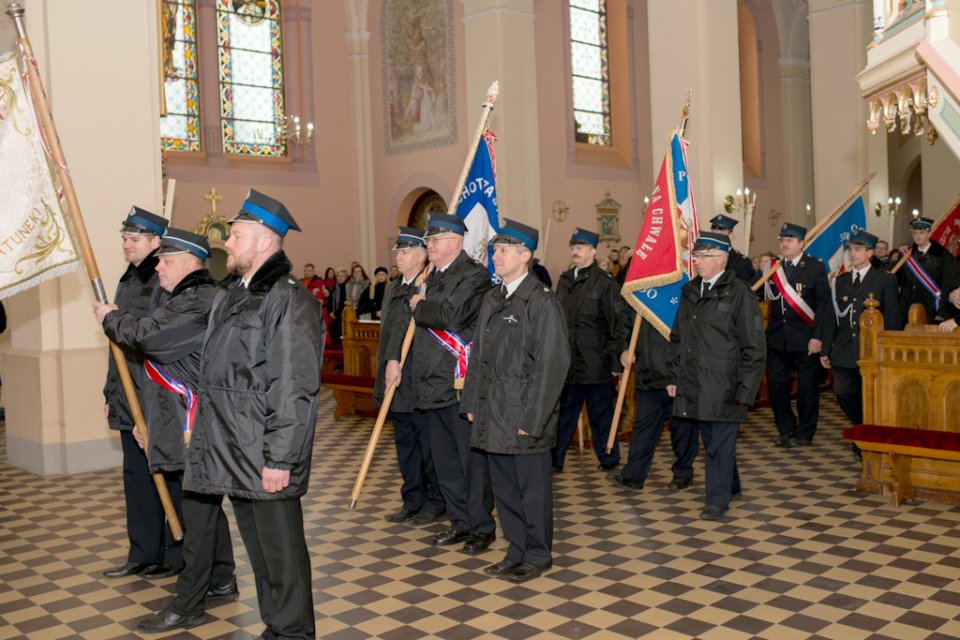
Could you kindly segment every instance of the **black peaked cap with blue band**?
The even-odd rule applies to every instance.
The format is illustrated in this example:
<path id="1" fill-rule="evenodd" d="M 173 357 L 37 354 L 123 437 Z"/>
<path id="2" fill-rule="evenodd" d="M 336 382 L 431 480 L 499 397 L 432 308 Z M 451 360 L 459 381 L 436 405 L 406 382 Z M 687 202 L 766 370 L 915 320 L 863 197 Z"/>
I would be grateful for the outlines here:
<path id="1" fill-rule="evenodd" d="M 709 221 L 712 227 L 718 227 L 723 229 L 732 230 L 739 222 L 739 221 L 723 214 L 718 214 Z"/>
<path id="2" fill-rule="evenodd" d="M 867 232 L 866 230 L 859 230 L 849 238 L 848 243 L 851 244 L 856 244 L 863 245 L 869 248 L 875 248 L 878 238 L 877 236 Z"/>
<path id="3" fill-rule="evenodd" d="M 196 257 L 202 261 L 206 261 L 210 252 L 209 242 L 204 236 L 184 230 L 170 227 L 161 239 L 160 248 L 157 253 L 159 255 L 167 255 L 183 253 L 189 253 Z"/>
<path id="4" fill-rule="evenodd" d="M 498 233 L 492 238 L 491 243 L 495 244 L 500 243 L 504 243 L 524 246 L 532 252 L 537 249 L 539 238 L 539 233 L 537 229 L 519 222 L 505 218 Z"/>
<path id="5" fill-rule="evenodd" d="M 457 216 L 432 212 L 428 214 L 428 219 L 425 237 L 427 238 L 448 233 L 454 233 L 460 235 L 465 235 L 467 228 L 463 220 Z"/>
<path id="6" fill-rule="evenodd" d="M 707 231 L 702 231 L 697 239 L 694 247 L 694 251 L 704 251 L 717 249 L 726 252 L 731 251 L 731 245 L 728 237 L 723 233 Z"/>
<path id="7" fill-rule="evenodd" d="M 779 233 L 779 238 L 795 237 L 804 240 L 806 235 L 807 231 L 805 227 L 791 223 L 785 223 L 782 227 Z"/>
<path id="8" fill-rule="evenodd" d="M 599 234 L 591 231 L 580 228 L 575 228 L 574 232 L 571 237 L 569 243 L 570 245 L 581 244 L 587 244 L 596 248 L 599 243 Z"/>
<path id="9" fill-rule="evenodd" d="M 401 226 L 398 229 L 398 234 L 393 249 L 395 250 L 416 247 L 425 247 L 424 237 L 426 231 L 422 229 Z"/>
<path id="10" fill-rule="evenodd" d="M 289 230 L 301 231 L 293 217 L 282 203 L 251 188 L 239 212 L 235 217 L 228 221 L 228 225 L 237 222 L 256 222 L 262 224 L 283 238 Z"/>
<path id="11" fill-rule="evenodd" d="M 167 228 L 169 222 L 164 218 L 135 206 L 133 206 L 122 224 L 121 233 L 150 233 L 158 236 L 162 236 Z"/>
<path id="12" fill-rule="evenodd" d="M 928 218 L 921 217 L 913 220 L 910 222 L 911 229 L 924 230 L 928 230 L 932 228 L 934 221 Z"/>

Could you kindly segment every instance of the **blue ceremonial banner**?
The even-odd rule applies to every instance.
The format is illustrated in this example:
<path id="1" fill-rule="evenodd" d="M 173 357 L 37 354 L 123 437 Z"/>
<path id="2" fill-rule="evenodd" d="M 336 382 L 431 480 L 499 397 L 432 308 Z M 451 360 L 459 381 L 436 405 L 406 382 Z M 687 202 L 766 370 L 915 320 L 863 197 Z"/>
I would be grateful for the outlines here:
<path id="1" fill-rule="evenodd" d="M 629 304 L 646 320 L 652 323 L 664 337 L 668 339 L 679 305 L 681 288 L 689 281 L 690 265 L 689 239 L 694 241 L 698 234 L 697 214 L 687 175 L 686 149 L 689 144 L 675 133 L 671 138 L 670 147 L 665 156 L 634 250 L 622 290 L 622 294 Z"/>
<path id="2" fill-rule="evenodd" d="M 858 231 L 866 228 L 866 217 L 862 193 L 851 204 L 815 237 L 807 240 L 805 252 L 821 260 L 829 272 L 842 273 L 846 268 L 844 262 L 845 249 L 850 236 Z"/>
<path id="3" fill-rule="evenodd" d="M 462 219 L 467 228 L 464 240 L 464 249 L 471 258 L 487 266 L 493 276 L 493 265 L 487 255 L 488 243 L 499 230 L 499 218 L 496 187 L 494 157 L 492 151 L 492 143 L 497 138 L 489 131 L 485 131 L 479 142 L 472 165 L 465 182 L 455 214 Z"/>

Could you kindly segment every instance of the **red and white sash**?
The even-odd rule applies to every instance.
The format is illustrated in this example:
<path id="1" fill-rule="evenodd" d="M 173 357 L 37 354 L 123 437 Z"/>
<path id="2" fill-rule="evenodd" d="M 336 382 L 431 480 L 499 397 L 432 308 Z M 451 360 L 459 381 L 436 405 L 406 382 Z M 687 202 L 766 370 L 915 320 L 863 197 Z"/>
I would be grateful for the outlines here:
<path id="1" fill-rule="evenodd" d="M 462 389 L 464 384 L 468 363 L 472 346 L 472 342 L 468 343 L 455 333 L 450 331 L 442 330 L 437 330 L 428 328 L 427 330 L 430 335 L 453 356 L 457 358 L 457 362 L 454 368 L 454 387 L 457 389 Z"/>
<path id="2" fill-rule="evenodd" d="M 170 377 L 162 368 L 152 361 L 146 359 L 144 366 L 148 378 L 165 389 L 185 397 L 187 405 L 185 415 L 183 430 L 184 444 L 189 445 L 197 409 L 197 397 L 194 391 L 183 383 Z"/>
<path id="3" fill-rule="evenodd" d="M 801 296 L 796 290 L 788 281 L 782 267 L 775 272 L 771 278 L 775 283 L 787 305 L 810 327 L 814 326 L 815 313 L 811 307 L 803 300 Z M 770 264 L 771 270 L 778 261 L 774 258 Z"/>

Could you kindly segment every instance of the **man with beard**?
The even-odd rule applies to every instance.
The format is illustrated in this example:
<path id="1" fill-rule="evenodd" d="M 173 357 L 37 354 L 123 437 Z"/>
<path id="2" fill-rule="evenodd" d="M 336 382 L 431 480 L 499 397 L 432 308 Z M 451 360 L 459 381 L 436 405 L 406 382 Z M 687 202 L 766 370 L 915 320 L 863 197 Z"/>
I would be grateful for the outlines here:
<path id="1" fill-rule="evenodd" d="M 110 429 L 119 430 L 123 454 L 123 477 L 127 531 L 130 546 L 126 564 L 102 573 L 107 577 L 122 577 L 138 574 L 148 578 L 161 578 L 176 575 L 183 568 L 182 547 L 172 537 L 166 524 L 165 514 L 149 469 L 145 452 L 138 445 L 133 434 L 134 422 L 114 361 L 110 356 L 106 381 L 103 391 L 106 403 L 104 409 Z M 129 265 L 117 286 L 114 301 L 119 308 L 137 317 L 147 316 L 162 305 L 167 294 L 158 285 L 156 252 L 167 226 L 165 218 L 133 206 L 121 227 L 124 256 Z M 125 353 L 127 365 L 137 393 L 149 382 L 144 379 L 144 364 L 141 358 L 131 353 Z M 182 492 L 178 478 L 174 475 L 166 478 L 169 492 L 175 508 L 179 512 Z"/>
<path id="2" fill-rule="evenodd" d="M 156 268 L 161 288 L 170 293 L 164 305 L 145 318 L 117 310 L 116 305 L 95 305 L 95 311 L 108 337 L 127 351 L 132 351 L 145 360 L 148 381 L 142 392 L 148 431 L 148 456 L 152 471 L 174 474 L 182 481 L 184 447 L 188 444 L 195 417 L 195 403 L 200 355 L 209 312 L 217 289 L 214 281 L 203 265 L 210 253 L 206 237 L 170 227 L 161 240 Z M 235 599 L 238 595 L 231 538 L 227 521 L 219 500 L 186 491 L 183 496 L 182 516 L 185 532 L 183 551 L 185 569 L 177 580 L 177 596 L 163 611 L 140 622 L 137 629 L 148 632 L 158 632 L 194 626 L 203 622 L 204 605 L 216 601 Z"/>
<path id="3" fill-rule="evenodd" d="M 310 561 L 304 535 L 301 497 L 307 492 L 316 419 L 324 334 L 316 300 L 291 273 L 291 264 L 282 250 L 283 238 L 290 229 L 301 230 L 283 204 L 251 189 L 239 213 L 231 220 L 231 234 L 225 245 L 231 277 L 225 281 L 214 302 L 204 340 L 199 379 L 198 421 L 187 452 L 185 489 L 214 496 L 229 495 L 255 577 L 261 618 L 267 626 L 263 638 L 315 638 Z"/>

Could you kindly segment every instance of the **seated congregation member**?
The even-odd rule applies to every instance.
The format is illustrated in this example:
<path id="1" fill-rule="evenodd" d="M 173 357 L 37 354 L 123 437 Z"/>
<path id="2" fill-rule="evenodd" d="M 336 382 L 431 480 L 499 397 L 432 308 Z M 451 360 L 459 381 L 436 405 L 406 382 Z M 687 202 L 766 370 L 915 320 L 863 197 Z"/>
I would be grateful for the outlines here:
<path id="1" fill-rule="evenodd" d="M 853 425 L 863 423 L 862 381 L 858 363 L 860 352 L 859 321 L 864 308 L 864 302 L 872 295 L 880 304 L 879 309 L 883 316 L 885 330 L 901 330 L 900 314 L 895 276 L 870 264 L 878 237 L 864 231 L 860 231 L 848 240 L 847 250 L 852 269 L 839 275 L 836 279 L 832 321 L 827 324 L 821 358 L 822 366 L 833 369 L 833 385 L 839 404 Z"/>
<path id="2" fill-rule="evenodd" d="M 400 384 L 403 380 L 400 365 L 402 346 L 412 315 L 408 302 L 419 286 L 417 280 L 424 270 L 427 256 L 423 230 L 400 226 L 393 250 L 400 277 L 390 282 L 384 294 L 377 360 L 378 366 L 374 392 L 374 404 L 379 407 L 383 403 L 386 390 L 392 385 L 398 385 L 388 412 L 394 428 L 396 452 L 402 480 L 401 492 L 402 506 L 386 516 L 387 521 L 417 525 L 429 524 L 441 518 L 447 510 L 439 486 L 430 448 L 425 415 L 416 409 L 415 390 L 411 382 Z"/>
<path id="3" fill-rule="evenodd" d="M 646 481 L 665 418 L 669 418 L 672 413 L 674 398 L 667 393 L 667 387 L 672 381 L 669 368 L 676 346 L 666 338 L 649 322 L 642 321 L 632 366 L 634 374 L 635 419 L 633 425 L 627 462 L 618 475 L 611 472 L 610 478 L 614 483 L 633 489 L 642 489 Z M 692 482 L 694 461 L 698 451 L 698 433 L 696 423 L 678 418 L 670 418 L 669 435 L 675 459 L 672 469 L 672 479 L 668 486 L 671 491 L 678 491 L 687 488 Z M 629 362 L 621 362 L 626 367 Z"/>
<path id="4" fill-rule="evenodd" d="M 786 222 L 779 232 L 778 243 L 781 254 L 780 268 L 764 285 L 765 296 L 769 303 L 769 315 L 766 329 L 767 367 L 770 400 L 779 435 L 775 446 L 788 447 L 811 445 L 819 418 L 820 381 L 822 374 L 820 355 L 826 325 L 831 322 L 830 305 L 830 289 L 826 269 L 820 260 L 804 252 L 806 227 Z M 797 380 L 797 414 L 793 411 L 790 394 L 794 373 Z"/>
<path id="5" fill-rule="evenodd" d="M 947 295 L 944 290 L 948 283 L 952 282 L 960 266 L 955 258 L 941 245 L 930 237 L 933 223 L 932 219 L 920 217 L 911 221 L 913 244 L 910 250 L 910 260 L 901 267 L 897 274 L 900 291 L 900 316 L 901 325 L 906 323 L 909 309 L 912 304 L 919 303 L 923 305 L 926 312 L 926 321 L 930 324 L 936 323 L 939 301 L 933 291 L 934 287 L 940 289 L 942 293 L 941 298 Z"/>
<path id="6" fill-rule="evenodd" d="M 492 262 L 503 284 L 486 292 L 481 306 L 461 406 L 472 426 L 471 446 L 487 452 L 492 489 L 504 535 L 509 544 L 505 558 L 484 570 L 490 575 L 507 577 L 517 583 L 534 579 L 552 566 L 553 514 L 551 451 L 556 435 L 559 398 L 570 361 L 563 313 L 555 295 L 529 270 L 538 241 L 538 230 L 507 218 L 492 241 Z"/>
<path id="7" fill-rule="evenodd" d="M 450 527 L 434 536 L 431 543 L 437 546 L 447 546 L 462 542 L 464 553 L 474 554 L 484 552 L 495 539 L 496 525 L 492 515 L 493 504 L 487 458 L 484 452 L 471 447 L 469 425 L 460 408 L 460 392 L 468 364 L 468 352 L 464 347 L 472 342 L 483 296 L 490 287 L 490 276 L 486 268 L 470 258 L 463 248 L 466 225 L 456 216 L 438 213 L 430 213 L 425 238 L 431 270 L 425 281 L 425 291 L 414 294 L 408 302 L 418 326 L 407 362 L 412 366 L 412 375 L 400 384 L 412 383 L 415 391 L 417 408 L 425 414 L 430 447 L 440 487 L 450 519 Z"/>
<path id="8" fill-rule="evenodd" d="M 740 425 L 755 399 L 763 377 L 766 349 L 762 320 L 754 292 L 730 270 L 726 268 L 730 245 L 726 235 L 703 231 L 695 244 L 693 256 L 699 275 L 683 287 L 678 311 L 671 335 L 671 341 L 677 344 L 671 367 L 673 383 L 667 386 L 667 393 L 674 398 L 673 414 L 676 418 L 696 421 L 702 438 L 705 452 L 706 500 L 700 519 L 717 520 L 727 511 L 731 498 L 739 495 L 741 490 L 736 458 L 736 442 Z"/>
<path id="9" fill-rule="evenodd" d="M 557 284 L 557 295 L 564 310 L 572 361 L 561 400 L 557 443 L 553 450 L 553 466 L 555 471 L 562 471 L 567 450 L 576 429 L 582 406 L 586 402 L 594 449 L 601 469 L 610 470 L 618 465 L 620 458 L 618 442 L 610 453 L 605 452 L 614 409 L 614 378 L 622 369 L 619 358 L 628 348 L 627 308 L 615 279 L 599 266 L 596 259 L 599 234 L 576 228 L 570 239 L 571 260 L 574 266 L 562 274 Z"/>
<path id="10" fill-rule="evenodd" d="M 169 228 L 161 240 L 156 268 L 160 286 L 170 294 L 162 306 L 146 317 L 138 317 L 109 305 L 94 305 L 108 337 L 126 350 L 135 352 L 147 361 L 147 377 L 151 380 L 143 390 L 144 408 L 148 426 L 148 456 L 152 471 L 173 472 L 182 477 L 184 467 L 183 450 L 188 445 L 195 417 L 195 401 L 201 349 L 209 313 L 218 288 L 204 265 L 209 255 L 209 245 L 205 237 L 181 229 Z M 142 620 L 138 627 L 141 631 L 156 632 L 192 626 L 203 622 L 204 604 L 238 597 L 232 543 L 228 523 L 219 501 L 212 503 L 204 496 L 184 491 L 182 506 L 184 570 L 177 579 L 177 595 L 160 613 Z"/>

